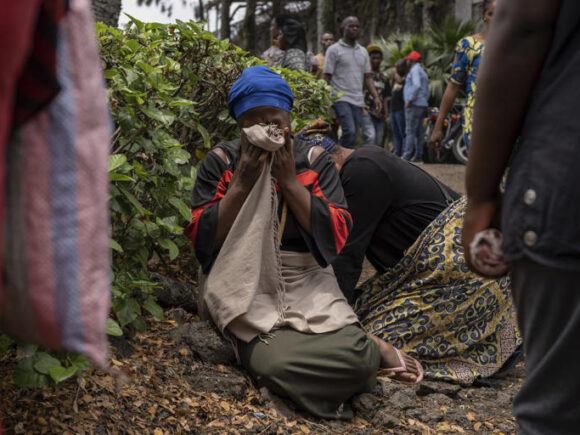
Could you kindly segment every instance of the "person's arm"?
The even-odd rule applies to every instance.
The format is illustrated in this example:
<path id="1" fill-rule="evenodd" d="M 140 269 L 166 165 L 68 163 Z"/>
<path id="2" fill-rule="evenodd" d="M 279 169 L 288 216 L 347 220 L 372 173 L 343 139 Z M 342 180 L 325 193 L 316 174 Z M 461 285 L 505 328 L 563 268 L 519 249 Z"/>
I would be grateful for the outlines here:
<path id="1" fill-rule="evenodd" d="M 350 303 L 354 303 L 354 290 L 361 274 L 364 259 L 373 237 L 386 212 L 390 206 L 393 199 L 393 190 L 390 186 L 390 181 L 387 174 L 378 167 L 377 162 L 366 159 L 355 159 L 344 166 L 341 175 L 341 180 L 349 208 L 354 224 L 346 246 L 336 260 L 332 263 L 341 289 Z"/>
<path id="2" fill-rule="evenodd" d="M 331 83 L 332 76 L 334 73 L 336 61 L 336 53 L 332 46 L 327 49 L 325 57 L 324 66 L 324 73 L 323 77 L 325 81 L 329 84 Z"/>
<path id="3" fill-rule="evenodd" d="M 364 82 L 366 87 L 369 91 L 374 101 L 375 107 L 375 111 L 376 113 L 380 113 L 382 108 L 382 103 L 374 85 L 374 82 L 372 77 L 372 73 L 365 73 L 364 78 Z"/>
<path id="4" fill-rule="evenodd" d="M 435 125 L 429 141 L 429 145 L 434 148 L 438 148 L 441 144 L 443 138 L 443 134 L 442 130 L 444 121 L 452 107 L 460 89 L 460 85 L 452 81 L 449 81 L 443 96 L 440 106 L 439 111 Z"/>
<path id="5" fill-rule="evenodd" d="M 242 132 L 242 152 L 236 169 L 233 174 L 228 167 L 227 159 L 223 151 L 217 148 L 209 152 L 203 161 L 198 173 L 192 197 L 192 219 L 185 229 L 185 234 L 192 242 L 198 259 L 205 273 L 208 272 L 240 209 L 261 171 L 266 157 L 266 153 L 248 144 Z"/>
<path id="6" fill-rule="evenodd" d="M 498 186 L 505 169 L 522 124 L 533 88 L 550 46 L 561 2 L 560 0 L 538 0 L 532 3 L 525 0 L 512 0 L 498 3 L 487 41 L 485 56 L 479 72 L 470 153 L 466 176 L 466 187 L 468 202 L 463 231 L 463 242 L 466 258 L 469 264 L 469 245 L 477 233 L 491 226 L 495 215 L 499 212 L 500 198 Z"/>

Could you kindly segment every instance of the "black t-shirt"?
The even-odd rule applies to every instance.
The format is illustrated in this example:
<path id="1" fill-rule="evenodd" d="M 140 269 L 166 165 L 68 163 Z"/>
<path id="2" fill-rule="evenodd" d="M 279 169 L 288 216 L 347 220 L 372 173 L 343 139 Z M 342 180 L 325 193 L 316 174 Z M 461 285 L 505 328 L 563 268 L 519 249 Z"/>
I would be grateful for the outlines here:
<path id="1" fill-rule="evenodd" d="M 403 257 L 403 252 L 412 245 L 421 233 L 447 206 L 444 188 L 450 198 L 456 199 L 460 196 L 452 190 L 418 167 L 399 158 L 382 148 L 370 146 L 363 146 L 352 153 L 345 162 L 340 172 L 341 181 L 354 225 L 345 247 L 337 259 L 332 263 L 341 288 L 348 300 L 353 302 L 353 291 L 360 276 L 365 255 L 378 272 L 383 272 L 392 267 Z"/>
<path id="2" fill-rule="evenodd" d="M 391 107 L 390 108 L 391 112 L 395 112 L 404 110 L 404 102 L 403 91 L 404 83 L 402 84 L 395 83 L 392 89 Z"/>

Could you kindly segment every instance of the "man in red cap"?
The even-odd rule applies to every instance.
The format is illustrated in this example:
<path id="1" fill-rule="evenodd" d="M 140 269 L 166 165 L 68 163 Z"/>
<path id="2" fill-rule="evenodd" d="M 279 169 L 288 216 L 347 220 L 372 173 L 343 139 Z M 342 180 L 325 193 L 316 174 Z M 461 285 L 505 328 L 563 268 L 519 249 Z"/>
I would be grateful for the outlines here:
<path id="1" fill-rule="evenodd" d="M 405 58 L 408 66 L 408 72 L 403 92 L 405 107 L 406 135 L 403 153 L 402 157 L 406 160 L 418 163 L 422 163 L 422 159 L 424 143 L 422 121 L 426 115 L 428 104 L 428 100 L 430 95 L 429 90 L 428 76 L 420 64 L 421 56 L 417 51 L 413 51 Z"/>

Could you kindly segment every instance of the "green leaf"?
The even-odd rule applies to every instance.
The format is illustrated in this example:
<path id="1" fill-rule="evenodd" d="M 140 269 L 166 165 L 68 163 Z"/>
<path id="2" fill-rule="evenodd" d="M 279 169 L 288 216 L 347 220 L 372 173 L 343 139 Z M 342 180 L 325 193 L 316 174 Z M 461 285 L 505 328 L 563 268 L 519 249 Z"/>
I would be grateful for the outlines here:
<path id="1" fill-rule="evenodd" d="M 210 136 L 207 130 L 202 124 L 198 123 L 196 127 L 198 131 L 202 136 L 204 143 L 204 147 L 207 149 L 211 148 L 210 137 Z"/>
<path id="2" fill-rule="evenodd" d="M 125 299 L 127 300 L 120 301 L 119 306 L 115 311 L 115 313 L 122 327 L 123 327 L 134 321 L 141 313 L 141 311 L 138 302 L 132 298 Z"/>
<path id="3" fill-rule="evenodd" d="M 92 364 L 89 358 L 84 355 L 74 355 L 69 358 L 69 359 L 72 364 L 72 366 L 75 366 L 77 370 L 77 374 L 79 374 L 89 369 L 92 365 Z"/>
<path id="4" fill-rule="evenodd" d="M 109 172 L 111 172 L 125 164 L 127 161 L 127 157 L 123 154 L 115 154 L 109 156 Z"/>
<path id="5" fill-rule="evenodd" d="M 119 326 L 117 322 L 110 318 L 107 318 L 106 323 L 106 334 L 113 336 L 122 336 L 123 334 L 121 327 Z"/>
<path id="6" fill-rule="evenodd" d="M 154 299 L 154 298 L 151 297 L 146 299 L 143 305 L 144 308 L 151 314 L 156 318 L 159 320 L 163 320 L 164 318 L 164 313 L 162 308 L 158 305 Z"/>
<path id="7" fill-rule="evenodd" d="M 169 203 L 174 206 L 185 220 L 190 221 L 191 219 L 191 212 L 190 208 L 186 203 L 181 200 L 177 198 L 174 197 L 169 199 Z"/>
<path id="8" fill-rule="evenodd" d="M 34 365 L 34 369 L 40 373 L 48 375 L 51 368 L 55 366 L 62 366 L 59 360 L 53 357 L 48 354 L 43 352 L 38 352 L 34 357 L 35 362 Z"/>
<path id="9" fill-rule="evenodd" d="M 14 343 L 14 341 L 9 335 L 5 334 L 0 334 L 0 357 L 4 355 L 10 348 Z"/>
<path id="10" fill-rule="evenodd" d="M 134 195 L 127 191 L 125 188 L 118 186 L 118 187 L 120 191 L 127 199 L 131 204 L 137 210 L 138 214 L 144 215 L 151 214 L 151 213 L 147 211 L 137 199 Z"/>
<path id="11" fill-rule="evenodd" d="M 141 111 L 150 118 L 160 122 L 169 127 L 175 120 L 175 114 L 167 110 L 161 110 L 156 108 L 146 107 L 140 107 Z"/>
<path id="12" fill-rule="evenodd" d="M 134 182 L 136 181 L 132 178 L 124 174 L 116 173 L 109 173 L 109 180 L 112 181 L 129 181 Z"/>
<path id="13" fill-rule="evenodd" d="M 124 252 L 122 247 L 119 243 L 112 239 L 109 239 L 109 244 L 110 248 L 118 252 L 122 253 Z"/>
<path id="14" fill-rule="evenodd" d="M 21 387 L 33 387 L 37 388 L 49 385 L 49 378 L 46 376 L 38 372 L 34 368 L 34 360 L 31 356 L 20 360 L 15 369 L 13 376 L 14 383 Z"/>
<path id="15" fill-rule="evenodd" d="M 58 384 L 66 380 L 75 375 L 77 371 L 77 367 L 73 365 L 73 366 L 67 368 L 60 366 L 55 366 L 50 368 L 50 376 L 56 384 Z"/>
<path id="16" fill-rule="evenodd" d="M 169 103 L 169 107 L 176 107 L 191 106 L 195 104 L 193 101 L 182 98 L 172 98 Z"/>
<path id="17" fill-rule="evenodd" d="M 178 255 L 179 253 L 179 249 L 175 243 L 169 239 L 159 239 L 158 241 L 159 245 L 168 250 L 169 254 L 170 260 L 174 260 Z"/>

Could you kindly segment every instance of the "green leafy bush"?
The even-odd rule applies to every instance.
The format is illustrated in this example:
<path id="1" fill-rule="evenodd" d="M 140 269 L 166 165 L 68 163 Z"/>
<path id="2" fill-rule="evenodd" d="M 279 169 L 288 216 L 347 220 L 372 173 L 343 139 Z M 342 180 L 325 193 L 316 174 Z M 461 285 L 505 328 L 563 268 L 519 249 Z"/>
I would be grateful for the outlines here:
<path id="1" fill-rule="evenodd" d="M 184 223 L 190 219 L 189 200 L 196 176 L 196 166 L 211 146 L 237 136 L 237 128 L 227 111 L 228 90 L 244 69 L 263 62 L 225 40 L 218 40 L 199 23 L 178 21 L 171 25 L 144 23 L 132 18 L 132 24 L 124 30 L 108 27 L 100 22 L 97 27 L 115 130 L 110 164 L 113 264 L 113 311 L 121 327 L 144 329 L 143 310 L 159 318 L 164 314 L 154 299 L 156 284 L 149 282 L 146 265 L 155 253 L 165 263 L 175 260 L 181 251 L 189 244 L 182 235 Z M 331 102 L 328 85 L 305 72 L 279 70 L 293 89 L 296 98 L 293 125 L 298 130 L 309 120 L 326 115 Z"/>
<path id="2" fill-rule="evenodd" d="M 97 28 L 114 127 L 109 167 L 112 232 L 111 246 L 113 253 L 113 295 L 112 310 L 117 321 L 108 318 L 107 333 L 114 336 L 123 335 L 123 329 L 144 330 L 146 325 L 143 315 L 147 312 L 158 318 L 163 319 L 163 309 L 156 303 L 155 292 L 158 284 L 149 280 L 148 263 L 155 253 L 165 263 L 173 262 L 185 247 L 190 253 L 189 242 L 183 237 L 183 225 L 191 219 L 189 200 L 196 176 L 196 166 L 211 146 L 237 136 L 237 125 L 229 116 L 226 108 L 229 89 L 245 68 L 264 63 L 229 42 L 218 40 L 199 23 L 179 21 L 172 26 L 134 20 L 125 31 L 98 23 Z M 0 334 L 0 357 L 10 349 L 16 348 L 18 361 L 14 374 L 14 383 L 24 387 L 39 387 L 58 384 L 87 369 L 91 365 L 85 357 L 64 352 L 48 351 L 31 344 L 16 343 L 8 336 Z M 285 77 L 295 95 L 293 126 L 295 132 L 311 120 L 327 114 L 331 103 L 328 86 L 304 71 L 276 70 Z"/>

